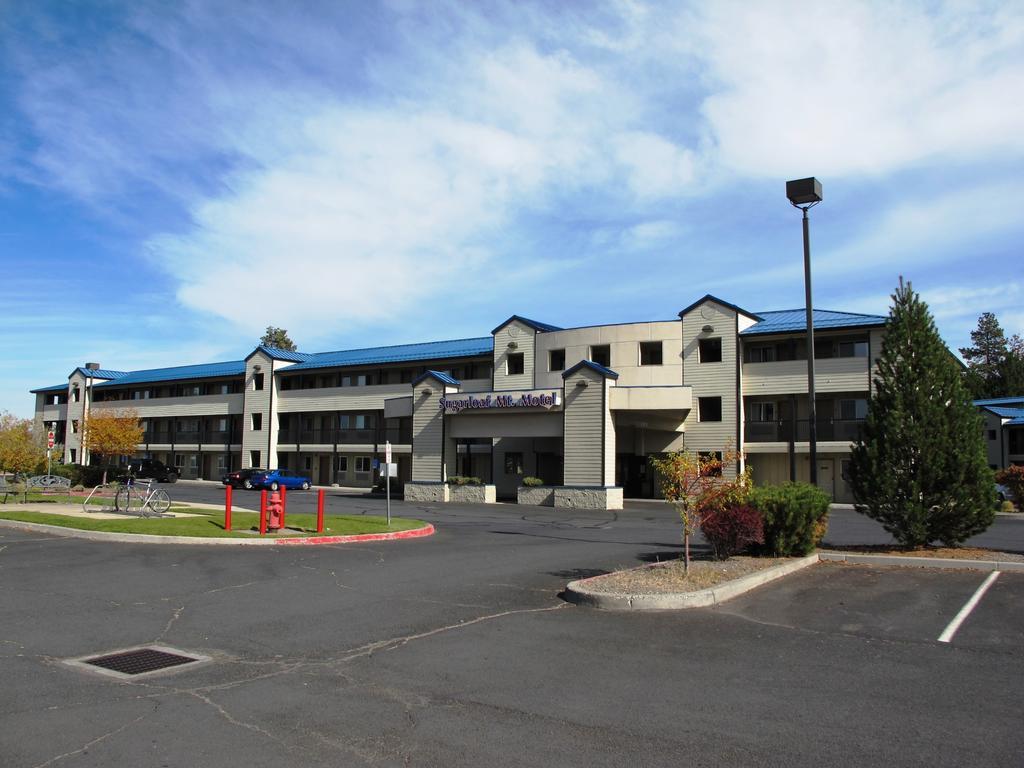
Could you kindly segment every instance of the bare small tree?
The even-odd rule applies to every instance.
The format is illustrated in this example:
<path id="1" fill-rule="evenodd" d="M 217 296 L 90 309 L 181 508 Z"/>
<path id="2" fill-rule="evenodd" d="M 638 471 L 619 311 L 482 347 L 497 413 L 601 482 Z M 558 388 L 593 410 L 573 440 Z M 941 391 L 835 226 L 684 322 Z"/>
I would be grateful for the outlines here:
<path id="1" fill-rule="evenodd" d="M 711 453 L 696 453 L 684 450 L 668 454 L 663 458 L 652 458 L 651 461 L 660 478 L 661 489 L 665 499 L 671 501 L 679 513 L 683 526 L 684 552 L 684 571 L 688 573 L 690 562 L 690 540 L 705 520 L 727 505 L 741 502 L 746 496 L 750 486 L 749 468 L 733 478 L 723 477 L 723 468 L 739 461 L 742 457 L 741 453 L 729 450 L 722 451 L 721 458 Z"/>

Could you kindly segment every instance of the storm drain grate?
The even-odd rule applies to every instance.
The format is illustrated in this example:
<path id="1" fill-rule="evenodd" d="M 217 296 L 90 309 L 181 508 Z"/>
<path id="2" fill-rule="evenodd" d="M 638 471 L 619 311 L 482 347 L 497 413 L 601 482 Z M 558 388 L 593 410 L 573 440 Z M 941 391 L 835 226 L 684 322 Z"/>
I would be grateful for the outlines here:
<path id="1" fill-rule="evenodd" d="M 104 655 L 70 660 L 66 663 L 80 667 L 92 668 L 97 671 L 118 676 L 137 676 L 197 663 L 203 661 L 208 661 L 209 657 L 196 654 L 189 655 L 171 648 L 152 646 L 120 651 Z"/>

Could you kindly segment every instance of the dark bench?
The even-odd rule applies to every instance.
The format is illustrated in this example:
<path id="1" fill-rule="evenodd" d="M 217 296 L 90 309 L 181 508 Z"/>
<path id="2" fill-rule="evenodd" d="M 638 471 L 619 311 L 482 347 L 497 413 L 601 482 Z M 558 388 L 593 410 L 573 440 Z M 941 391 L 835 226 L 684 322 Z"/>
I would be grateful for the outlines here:
<path id="1" fill-rule="evenodd" d="M 65 477 L 50 475 L 40 475 L 28 478 L 25 482 L 24 487 L 25 498 L 26 502 L 29 494 L 38 494 L 46 496 L 55 495 L 67 496 L 70 495 L 71 485 L 70 479 Z"/>

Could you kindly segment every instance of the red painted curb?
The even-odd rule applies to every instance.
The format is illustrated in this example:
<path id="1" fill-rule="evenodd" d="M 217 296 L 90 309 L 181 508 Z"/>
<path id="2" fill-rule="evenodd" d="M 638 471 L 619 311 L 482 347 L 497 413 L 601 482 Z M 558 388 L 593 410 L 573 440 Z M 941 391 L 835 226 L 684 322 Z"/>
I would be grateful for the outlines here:
<path id="1" fill-rule="evenodd" d="M 396 540 L 423 537 L 435 534 L 435 528 L 428 523 L 425 527 L 414 529 L 389 533 L 364 534 L 333 536 L 321 536 L 317 537 L 277 539 L 273 542 L 278 545 L 308 545 L 346 543 L 353 543 L 373 541 Z"/>

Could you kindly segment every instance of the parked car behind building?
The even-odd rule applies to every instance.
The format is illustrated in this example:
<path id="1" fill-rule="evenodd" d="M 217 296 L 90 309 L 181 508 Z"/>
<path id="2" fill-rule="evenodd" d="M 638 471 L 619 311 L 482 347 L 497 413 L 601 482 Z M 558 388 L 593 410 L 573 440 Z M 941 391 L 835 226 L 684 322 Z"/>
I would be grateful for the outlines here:
<path id="1" fill-rule="evenodd" d="M 252 476 L 251 480 L 253 488 L 268 488 L 272 490 L 277 490 L 281 487 L 296 489 L 308 490 L 312 485 L 310 477 L 288 470 L 278 469 L 268 471 Z"/>

